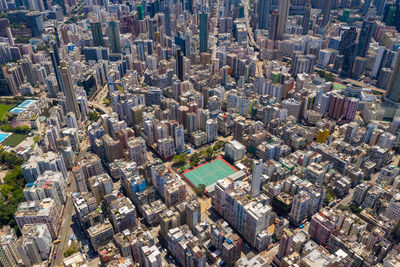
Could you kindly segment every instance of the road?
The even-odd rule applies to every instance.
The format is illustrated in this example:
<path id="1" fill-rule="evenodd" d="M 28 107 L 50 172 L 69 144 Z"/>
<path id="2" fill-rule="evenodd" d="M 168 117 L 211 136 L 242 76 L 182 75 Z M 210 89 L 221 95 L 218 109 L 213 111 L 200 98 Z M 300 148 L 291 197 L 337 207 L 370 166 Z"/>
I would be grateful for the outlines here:
<path id="1" fill-rule="evenodd" d="M 219 0 L 217 0 L 216 6 L 217 6 L 216 16 L 213 18 L 214 24 L 215 24 L 213 28 L 214 42 L 212 45 L 212 58 L 215 59 L 216 57 L 217 46 L 218 32 L 219 26 L 218 28 L 219 12 Z"/>
<path id="2" fill-rule="evenodd" d="M 89 102 L 89 107 L 94 108 L 95 108 L 101 111 L 102 113 L 107 114 L 111 113 L 111 112 L 108 107 L 104 106 L 103 104 L 99 104 L 95 102 Z"/>
<path id="3" fill-rule="evenodd" d="M 62 259 L 63 261 L 63 253 L 68 247 L 68 240 L 69 240 L 72 233 L 72 230 L 70 226 L 72 223 L 72 218 L 74 211 L 72 203 L 71 192 L 75 192 L 75 183 L 71 182 L 69 187 L 67 201 L 64 207 L 64 209 L 62 217 L 62 224 L 59 233 L 59 239 L 62 241 L 57 245 L 55 246 L 56 252 L 57 250 L 56 258 L 51 264 L 51 266 L 62 266 L 63 264 Z"/>
<path id="4" fill-rule="evenodd" d="M 62 223 L 60 229 L 58 238 L 62 241 L 57 245 L 55 247 L 56 252 L 57 250 L 56 259 L 52 258 L 51 266 L 62 266 L 63 264 L 62 259 L 63 261 L 63 253 L 68 247 L 68 242 L 73 231 L 71 227 L 72 223 L 72 217 L 75 213 L 73 206 L 71 194 L 76 191 L 75 184 L 73 178 L 72 178 L 68 189 L 67 196 L 67 200 L 61 217 L 62 219 Z M 85 133 L 83 138 L 81 142 L 81 149 L 79 154 L 77 158 L 78 163 L 81 157 L 85 155 L 88 147 L 88 143 L 86 142 L 87 138 Z M 72 173 L 70 171 L 69 174 L 72 177 Z M 53 257 L 53 254 L 50 255 Z"/>
<path id="5" fill-rule="evenodd" d="M 249 19 L 249 0 L 246 0 L 242 2 L 244 6 L 244 11 L 245 21 L 248 32 L 248 39 L 251 46 L 253 46 L 257 47 L 257 45 L 255 41 L 252 29 L 250 26 Z"/>
<path id="6" fill-rule="evenodd" d="M 94 108 L 99 110 L 103 113 L 105 114 L 109 114 L 111 112 L 109 108 L 103 104 L 103 100 L 106 96 L 107 97 L 109 91 L 108 84 L 107 82 L 105 85 L 101 87 L 102 88 L 98 90 L 90 97 L 89 106 L 89 107 Z"/>

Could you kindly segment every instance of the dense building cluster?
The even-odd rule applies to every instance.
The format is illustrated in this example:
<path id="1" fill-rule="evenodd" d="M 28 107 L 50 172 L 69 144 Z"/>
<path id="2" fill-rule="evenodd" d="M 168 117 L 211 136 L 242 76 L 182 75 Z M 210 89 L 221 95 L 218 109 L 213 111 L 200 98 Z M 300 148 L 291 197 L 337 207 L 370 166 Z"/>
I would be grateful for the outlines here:
<path id="1" fill-rule="evenodd" d="M 5 154 L 1 154 L 0 200 L 10 206 L 11 216 L 0 216 L 0 266 L 141 266 L 148 267 L 171 266 L 195 267 L 218 266 L 254 267 L 271 266 L 349 266 L 400 266 L 400 1 L 370 0 L 246 0 L 178 1 L 42 0 L 28 1 L 0 0 L 0 150 L 21 159 L 21 166 L 8 162 Z M 10 175 L 24 178 L 24 182 L 15 182 L 20 188 L 10 187 Z"/>

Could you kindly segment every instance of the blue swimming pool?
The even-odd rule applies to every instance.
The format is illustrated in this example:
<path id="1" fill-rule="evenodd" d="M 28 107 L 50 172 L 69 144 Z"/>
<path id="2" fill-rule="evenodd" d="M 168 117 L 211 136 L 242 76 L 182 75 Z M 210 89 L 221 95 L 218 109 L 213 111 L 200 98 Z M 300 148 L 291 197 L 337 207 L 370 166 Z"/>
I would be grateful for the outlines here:
<path id="1" fill-rule="evenodd" d="M 0 133 L 0 142 L 1 142 L 7 138 L 10 134 L 6 133 Z"/>
<path id="2" fill-rule="evenodd" d="M 39 100 L 32 99 L 28 99 L 30 100 L 26 100 L 10 110 L 9 112 L 14 114 L 18 114 L 25 110 L 30 106 L 37 102 Z"/>
<path id="3" fill-rule="evenodd" d="M 27 109 L 23 108 L 13 107 L 15 108 L 12 108 L 9 112 L 14 114 L 18 114 L 23 111 Z"/>
<path id="4" fill-rule="evenodd" d="M 38 101 L 37 100 L 31 99 L 30 100 L 26 100 L 17 106 L 17 107 L 24 108 L 28 107 L 34 103 Z"/>

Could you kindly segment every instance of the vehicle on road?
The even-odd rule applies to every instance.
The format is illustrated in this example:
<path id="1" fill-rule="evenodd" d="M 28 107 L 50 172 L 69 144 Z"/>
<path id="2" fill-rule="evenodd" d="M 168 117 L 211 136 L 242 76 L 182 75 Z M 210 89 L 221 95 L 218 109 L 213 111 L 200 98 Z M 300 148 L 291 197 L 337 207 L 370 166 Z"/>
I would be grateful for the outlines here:
<path id="1" fill-rule="evenodd" d="M 304 228 L 304 224 L 303 224 L 299 226 L 300 229 Z"/>
<path id="2" fill-rule="evenodd" d="M 53 241 L 53 245 L 57 245 L 57 244 L 61 243 L 61 239 L 56 239 L 58 240 Z"/>

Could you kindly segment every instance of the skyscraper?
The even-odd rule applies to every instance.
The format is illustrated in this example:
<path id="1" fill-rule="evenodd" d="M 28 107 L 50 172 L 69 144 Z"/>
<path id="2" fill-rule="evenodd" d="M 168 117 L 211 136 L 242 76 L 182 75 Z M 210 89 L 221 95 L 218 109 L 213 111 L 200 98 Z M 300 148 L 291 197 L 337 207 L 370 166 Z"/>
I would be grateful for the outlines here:
<path id="1" fill-rule="evenodd" d="M 191 13 L 193 13 L 193 0 L 186 0 L 186 4 L 185 7 L 186 7 L 185 9 L 189 11 Z"/>
<path id="2" fill-rule="evenodd" d="M 309 4 L 307 4 L 304 11 L 305 12 L 304 15 L 302 25 L 302 33 L 303 35 L 307 35 L 310 28 L 310 23 L 311 9 L 311 5 Z"/>
<path id="3" fill-rule="evenodd" d="M 68 63 L 64 61 L 62 61 L 61 60 L 59 70 L 60 68 L 61 77 L 63 86 L 64 94 L 66 98 L 66 104 L 68 113 L 69 112 L 73 112 L 78 120 L 80 120 L 81 116 L 78 105 L 76 94 L 71 76 Z"/>
<path id="4" fill-rule="evenodd" d="M 94 46 L 104 46 L 104 43 L 102 31 L 101 22 L 98 21 L 94 21 L 90 23 L 91 27 L 92 36 L 93 40 Z"/>
<path id="5" fill-rule="evenodd" d="M 114 20 L 113 20 L 108 23 L 108 31 L 110 47 L 112 53 L 121 53 L 122 51 L 121 47 L 120 34 L 120 27 L 118 22 Z"/>
<path id="6" fill-rule="evenodd" d="M 395 26 L 397 31 L 400 31 L 400 0 L 396 0 L 396 4 L 395 5 L 396 9 L 395 22 Z M 372 1 L 370 0 L 365 0 L 368 1 Z"/>
<path id="7" fill-rule="evenodd" d="M 281 258 L 282 258 L 289 254 L 291 247 L 293 243 L 293 239 L 294 235 L 289 229 L 285 228 L 283 231 L 283 234 L 281 238 L 279 247 L 278 254 L 277 255 Z"/>
<path id="8" fill-rule="evenodd" d="M 277 38 L 277 33 L 279 21 L 279 17 L 278 12 L 277 10 L 273 10 L 271 14 L 271 26 L 269 28 L 268 33 L 269 31 L 269 36 L 268 38 L 275 41 Z"/>
<path id="9" fill-rule="evenodd" d="M 291 222 L 298 225 L 307 217 L 307 213 L 310 201 L 310 196 L 304 191 L 300 191 L 299 193 L 295 195 L 293 201 L 291 211 L 289 215 L 289 218 Z"/>
<path id="10" fill-rule="evenodd" d="M 199 28 L 200 46 L 199 51 L 202 52 L 207 52 L 208 50 L 208 15 L 205 13 L 203 13 L 199 15 Z"/>
<path id="11" fill-rule="evenodd" d="M 167 36 L 171 36 L 171 13 L 170 9 L 168 5 L 166 5 L 164 10 L 165 20 L 165 33 Z"/>
<path id="12" fill-rule="evenodd" d="M 355 27 L 353 25 L 350 29 L 345 31 L 342 35 L 342 37 L 340 45 L 340 54 L 344 54 L 344 59 L 342 67 L 342 70 L 340 74 L 343 77 L 349 77 L 351 74 L 352 69 L 354 61 L 357 55 L 358 46 L 356 42 L 357 35 L 357 31 Z"/>
<path id="13" fill-rule="evenodd" d="M 323 16 L 321 24 L 322 26 L 326 26 L 328 24 L 330 17 L 331 7 L 332 3 L 331 5 L 331 0 L 326 0 L 328 1 L 325 1 L 323 8 L 323 13 L 322 11 L 323 15 L 322 13 Z"/>
<path id="14" fill-rule="evenodd" d="M 177 67 L 176 70 L 178 78 L 182 81 L 183 81 L 184 77 L 184 69 L 183 71 L 184 65 L 184 58 L 183 54 L 181 50 L 177 51 L 177 56 L 176 63 Z"/>
<path id="15" fill-rule="evenodd" d="M 253 165 L 252 177 L 251 184 L 251 189 L 250 189 L 252 198 L 253 197 L 255 197 L 259 195 L 261 180 L 262 169 L 263 167 L 262 161 L 258 160 L 254 160 Z"/>
<path id="16" fill-rule="evenodd" d="M 362 8 L 362 14 L 364 15 L 368 12 L 371 2 L 371 0 L 365 0 Z"/>
<path id="17" fill-rule="evenodd" d="M 356 42 L 357 36 L 357 32 L 356 27 L 353 26 L 349 29 L 344 31 L 341 38 L 340 46 L 339 50 L 341 55 L 344 55 L 349 47 L 351 45 Z"/>
<path id="18" fill-rule="evenodd" d="M 358 48 L 357 55 L 362 57 L 366 57 L 369 47 L 371 40 L 373 34 L 375 29 L 376 23 L 372 21 L 364 21 L 362 25 L 362 26 L 359 38 L 359 43 Z"/>
<path id="19" fill-rule="evenodd" d="M 138 5 L 137 8 L 138 16 L 139 20 L 143 20 L 144 18 L 143 6 L 142 5 Z"/>
<path id="20" fill-rule="evenodd" d="M 271 0 L 258 0 L 257 6 L 258 4 L 257 11 L 257 28 L 260 29 L 267 29 L 268 25 L 270 9 L 270 4 Z"/>
<path id="21" fill-rule="evenodd" d="M 51 49 L 50 54 L 51 59 L 58 86 L 60 91 L 64 92 L 63 84 L 62 79 L 59 68 L 60 61 L 58 51 L 58 49 L 55 42 L 51 40 L 50 45 Z"/>
<path id="22" fill-rule="evenodd" d="M 397 58 L 389 84 L 385 98 L 385 100 L 398 104 L 400 101 L 400 55 L 398 55 Z"/>
<path id="23" fill-rule="evenodd" d="M 279 0 L 278 12 L 279 18 L 278 22 L 279 20 L 277 31 L 277 39 L 280 40 L 281 40 L 286 28 L 286 25 L 288 17 L 290 2 L 290 0 Z"/>

